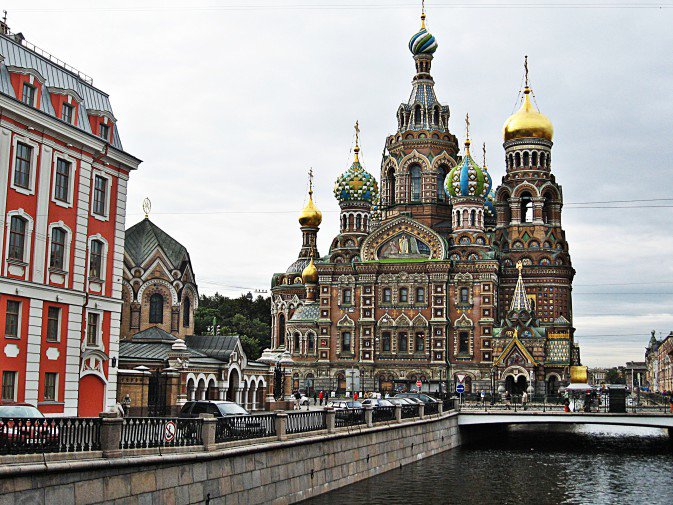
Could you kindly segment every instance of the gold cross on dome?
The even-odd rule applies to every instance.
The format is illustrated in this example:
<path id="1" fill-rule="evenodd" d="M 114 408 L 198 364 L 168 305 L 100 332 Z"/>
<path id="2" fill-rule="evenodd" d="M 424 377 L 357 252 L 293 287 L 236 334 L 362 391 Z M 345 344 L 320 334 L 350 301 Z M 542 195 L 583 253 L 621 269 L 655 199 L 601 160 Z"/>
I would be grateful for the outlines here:
<path id="1" fill-rule="evenodd" d="M 312 167 L 310 167 L 309 172 L 309 195 L 312 195 L 313 191 L 313 172 Z"/>
<path id="2" fill-rule="evenodd" d="M 485 168 L 486 164 L 486 145 L 484 141 L 483 146 L 483 165 Z"/>
<path id="3" fill-rule="evenodd" d="M 526 54 L 525 57 L 524 63 L 525 77 L 525 87 L 528 87 L 529 85 L 528 76 L 529 72 L 528 67 L 528 58 Z"/>
<path id="4" fill-rule="evenodd" d="M 469 132 L 470 124 L 469 117 L 469 113 L 467 113 L 466 116 L 465 120 L 466 126 L 466 139 L 469 139 Z"/>
<path id="5" fill-rule="evenodd" d="M 359 133 L 360 131 L 359 126 L 359 122 L 360 121 L 356 120 L 355 127 L 355 132 L 356 136 L 355 143 L 355 147 L 359 147 Z"/>
<path id="6" fill-rule="evenodd" d="M 357 190 L 361 189 L 364 184 L 364 182 L 358 178 L 351 180 L 350 186 L 354 189 Z"/>

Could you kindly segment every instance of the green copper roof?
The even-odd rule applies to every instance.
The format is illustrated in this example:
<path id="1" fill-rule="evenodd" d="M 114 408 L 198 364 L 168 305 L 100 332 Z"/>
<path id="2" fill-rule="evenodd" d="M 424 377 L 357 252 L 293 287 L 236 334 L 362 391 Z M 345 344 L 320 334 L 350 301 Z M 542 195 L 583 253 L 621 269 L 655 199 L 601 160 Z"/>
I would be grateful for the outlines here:
<path id="1" fill-rule="evenodd" d="M 184 260 L 188 260 L 188 254 L 186 248 L 167 234 L 147 218 L 126 230 L 125 247 L 125 251 L 132 260 L 135 265 L 141 265 L 152 253 L 157 246 L 161 248 L 175 268 L 179 268 Z"/>

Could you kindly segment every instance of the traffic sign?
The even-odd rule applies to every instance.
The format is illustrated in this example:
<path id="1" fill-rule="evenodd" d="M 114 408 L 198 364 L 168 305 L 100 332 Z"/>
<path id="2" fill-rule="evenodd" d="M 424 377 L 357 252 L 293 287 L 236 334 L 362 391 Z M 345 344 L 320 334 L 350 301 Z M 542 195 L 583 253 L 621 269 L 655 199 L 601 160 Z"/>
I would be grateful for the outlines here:
<path id="1" fill-rule="evenodd" d="M 173 441 L 175 437 L 177 429 L 176 425 L 174 421 L 169 421 L 165 424 L 164 429 L 164 438 L 165 442 L 169 443 Z"/>
<path id="2" fill-rule="evenodd" d="M 419 389 L 422 385 L 422 384 L 421 380 L 417 380 L 416 385 Z"/>
<path id="3" fill-rule="evenodd" d="M 457 378 L 459 383 L 462 383 L 464 380 L 466 376 L 465 374 L 456 374 L 456 378 Z"/>
<path id="4" fill-rule="evenodd" d="M 456 385 L 456 392 L 460 394 L 464 393 L 465 391 L 465 385 L 460 383 Z"/>

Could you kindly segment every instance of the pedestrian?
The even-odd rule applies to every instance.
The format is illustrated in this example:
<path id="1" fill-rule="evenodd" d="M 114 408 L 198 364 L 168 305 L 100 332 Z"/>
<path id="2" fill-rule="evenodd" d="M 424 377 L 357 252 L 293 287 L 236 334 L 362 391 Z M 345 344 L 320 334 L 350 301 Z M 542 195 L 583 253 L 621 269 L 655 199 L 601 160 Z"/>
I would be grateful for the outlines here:
<path id="1" fill-rule="evenodd" d="M 300 402 L 301 396 L 298 390 L 294 392 L 295 404 L 295 410 L 300 410 Z"/>
<path id="2" fill-rule="evenodd" d="M 358 392 L 356 392 L 358 391 L 354 392 L 353 396 L 353 400 L 356 401 L 358 400 Z"/>
<path id="3" fill-rule="evenodd" d="M 319 405 L 322 406 L 323 404 L 324 393 L 322 389 L 319 393 Z"/>
<path id="4" fill-rule="evenodd" d="M 669 405 L 670 413 L 673 414 L 673 392 L 669 392 Z"/>
<path id="5" fill-rule="evenodd" d="M 526 391 L 525 391 L 522 393 L 521 402 L 523 410 L 526 410 L 527 408 L 528 399 L 528 395 Z"/>
<path id="6" fill-rule="evenodd" d="M 505 406 L 506 410 L 511 410 L 511 399 L 512 397 L 510 391 L 507 391 L 505 395 Z"/>
<path id="7" fill-rule="evenodd" d="M 482 389 L 480 394 L 483 407 L 484 405 L 485 407 L 485 397 L 486 395 L 485 390 Z"/>
<path id="8" fill-rule="evenodd" d="M 563 403 L 564 407 L 564 412 L 566 412 L 566 413 L 570 412 L 570 401 L 567 395 L 567 393 L 564 397 Z"/>
<path id="9" fill-rule="evenodd" d="M 314 406 L 317 405 L 317 394 L 314 390 L 313 398 L 314 402 Z"/>

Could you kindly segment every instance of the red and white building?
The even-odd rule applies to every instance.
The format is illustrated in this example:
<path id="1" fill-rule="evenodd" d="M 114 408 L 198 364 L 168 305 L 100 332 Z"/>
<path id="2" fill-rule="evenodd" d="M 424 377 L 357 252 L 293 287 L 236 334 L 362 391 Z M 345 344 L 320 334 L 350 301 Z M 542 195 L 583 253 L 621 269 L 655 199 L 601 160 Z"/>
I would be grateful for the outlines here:
<path id="1" fill-rule="evenodd" d="M 45 414 L 95 416 L 116 401 L 127 182 L 131 171 L 138 168 L 140 161 L 123 150 L 108 95 L 93 86 L 91 79 L 28 43 L 20 34 L 13 35 L 0 24 L 0 288 L 0 388 L 2 400 L 34 404 Z"/>

